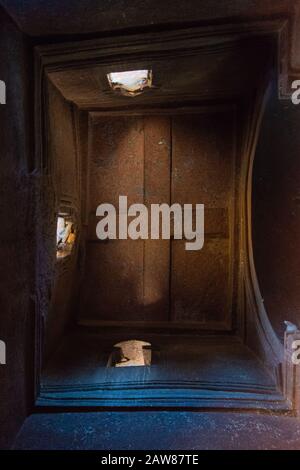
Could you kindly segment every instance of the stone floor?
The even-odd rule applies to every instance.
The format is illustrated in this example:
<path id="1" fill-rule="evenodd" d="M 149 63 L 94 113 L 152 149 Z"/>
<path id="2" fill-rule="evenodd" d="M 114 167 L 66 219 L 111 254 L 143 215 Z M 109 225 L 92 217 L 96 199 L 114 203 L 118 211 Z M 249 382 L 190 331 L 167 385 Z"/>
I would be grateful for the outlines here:
<path id="1" fill-rule="evenodd" d="M 109 412 L 65 413 L 34 414 L 26 420 L 15 442 L 14 449 L 29 450 L 35 449 L 50 450 L 169 450 L 254 449 L 300 449 L 300 421 L 294 418 L 282 416 L 249 413 L 213 412 L 151 412 Z"/>
<path id="2" fill-rule="evenodd" d="M 82 328 L 67 335 L 54 353 L 43 372 L 42 387 L 39 404 L 43 406 L 113 406 L 174 407 L 223 408 L 274 409 L 282 411 L 287 409 L 273 376 L 263 366 L 252 352 L 235 337 L 228 335 L 211 336 L 141 333 L 108 332 L 96 333 Z M 151 344 L 151 365 L 134 367 L 106 367 L 116 342 L 138 338 Z"/>
<path id="3" fill-rule="evenodd" d="M 254 354 L 234 336 L 225 335 L 213 336 L 152 334 L 144 332 L 131 333 L 113 332 L 94 333 L 80 328 L 68 334 L 58 346 L 44 370 L 42 380 L 43 384 L 49 386 L 75 384 L 85 384 L 113 382 L 127 382 L 130 377 L 136 379 L 140 377 L 143 382 L 152 380 L 169 381 L 199 381 L 229 384 L 238 382 L 250 388 L 258 384 L 263 387 L 274 387 L 274 379 L 269 370 L 265 369 Z M 150 367 L 131 367 L 121 371 L 106 366 L 116 343 L 133 339 L 143 340 L 151 344 L 152 358 Z"/>
<path id="4" fill-rule="evenodd" d="M 232 336 L 165 335 L 149 333 L 99 332 L 79 329 L 66 336 L 51 358 L 43 372 L 42 385 L 46 398 L 43 404 L 46 408 L 36 408 L 36 412 L 27 418 L 16 439 L 14 449 L 74 450 L 156 450 L 247 449 L 300 449 L 300 420 L 280 411 L 275 412 L 272 407 L 266 411 L 253 411 L 253 407 L 246 410 L 247 397 L 252 396 L 252 404 L 256 410 L 263 397 L 278 393 L 274 377 L 262 365 L 249 349 Z M 152 355 L 151 366 L 115 368 L 106 366 L 115 343 L 131 339 L 138 339 L 151 343 Z M 158 407 L 146 410 L 140 407 L 139 397 L 149 394 L 160 396 L 183 395 L 188 390 L 193 399 L 206 396 L 208 403 L 207 408 L 192 409 L 187 406 L 180 408 L 180 400 L 175 402 L 177 408 L 166 410 Z M 62 408 L 72 396 L 87 396 L 86 410 L 75 408 Z M 233 396 L 237 396 L 244 411 L 232 408 Z M 134 397 L 136 407 L 124 408 L 130 396 Z M 105 408 L 91 409 L 91 403 L 97 403 L 97 396 Z M 213 399 L 218 396 L 220 407 L 216 408 Z M 122 406 L 111 411 L 117 402 Z M 54 402 L 59 395 L 62 402 Z M 51 400 L 56 404 L 50 407 Z"/>

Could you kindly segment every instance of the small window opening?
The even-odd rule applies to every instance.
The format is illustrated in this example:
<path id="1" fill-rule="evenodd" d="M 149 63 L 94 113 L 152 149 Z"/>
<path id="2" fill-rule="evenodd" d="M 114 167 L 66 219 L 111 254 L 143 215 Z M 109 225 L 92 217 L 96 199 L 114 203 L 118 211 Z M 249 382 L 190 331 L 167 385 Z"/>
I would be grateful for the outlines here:
<path id="1" fill-rule="evenodd" d="M 151 349 L 151 345 L 150 343 L 138 340 L 127 340 L 119 343 L 115 345 L 108 362 L 107 367 L 119 367 L 142 366 L 151 366 L 151 358 L 152 354 Z"/>
<path id="2" fill-rule="evenodd" d="M 152 70 L 133 70 L 135 71 L 114 72 L 107 74 L 108 81 L 111 88 L 115 91 L 117 91 L 127 96 L 136 96 L 142 93 L 146 89 L 152 87 Z"/>
<path id="3" fill-rule="evenodd" d="M 67 213 L 59 213 L 57 220 L 56 243 L 56 254 L 57 258 L 63 258 L 71 254 L 75 241 L 76 237 L 76 233 L 74 221 L 71 215 Z"/>

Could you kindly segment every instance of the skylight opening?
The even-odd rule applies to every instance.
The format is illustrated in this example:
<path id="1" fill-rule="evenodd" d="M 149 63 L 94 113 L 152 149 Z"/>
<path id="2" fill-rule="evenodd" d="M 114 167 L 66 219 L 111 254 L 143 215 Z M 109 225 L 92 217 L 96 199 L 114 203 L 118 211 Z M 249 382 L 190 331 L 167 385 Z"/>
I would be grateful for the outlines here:
<path id="1" fill-rule="evenodd" d="M 114 72 L 107 74 L 108 81 L 110 86 L 113 90 L 121 93 L 127 96 L 136 96 L 142 93 L 146 89 L 152 87 L 152 70 L 132 70 L 134 71 Z"/>

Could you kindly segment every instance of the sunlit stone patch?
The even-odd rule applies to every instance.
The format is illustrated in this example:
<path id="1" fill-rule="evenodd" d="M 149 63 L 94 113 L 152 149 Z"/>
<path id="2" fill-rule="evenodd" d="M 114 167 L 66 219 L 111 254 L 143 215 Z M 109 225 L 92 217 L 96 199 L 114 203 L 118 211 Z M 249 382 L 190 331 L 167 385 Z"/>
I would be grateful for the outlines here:
<path id="1" fill-rule="evenodd" d="M 114 349 L 109 359 L 108 363 L 108 367 L 118 367 L 141 366 L 147 366 L 151 365 L 151 345 L 150 343 L 138 340 L 130 340 L 126 341 L 120 342 L 114 345 Z"/>

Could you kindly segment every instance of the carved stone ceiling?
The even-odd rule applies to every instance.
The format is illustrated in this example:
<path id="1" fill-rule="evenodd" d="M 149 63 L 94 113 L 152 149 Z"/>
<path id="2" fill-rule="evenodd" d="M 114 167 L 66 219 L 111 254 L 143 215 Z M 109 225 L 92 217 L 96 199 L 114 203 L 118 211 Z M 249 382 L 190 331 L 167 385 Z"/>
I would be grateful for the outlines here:
<path id="1" fill-rule="evenodd" d="M 248 95 L 264 76 L 272 61 L 272 53 L 274 43 L 264 39 L 248 39 L 217 48 L 205 48 L 195 53 L 188 50 L 176 51 L 159 58 L 154 56 L 150 59 L 141 58 L 128 61 L 120 59 L 109 64 L 97 65 L 89 63 L 81 66 L 75 65 L 66 69 L 49 71 L 48 78 L 67 100 L 72 102 L 82 109 L 92 110 L 127 106 L 150 105 L 188 101 L 214 101 L 227 100 L 236 101 L 242 96 Z M 109 86 L 106 73 L 117 71 L 150 68 L 153 72 L 153 88 L 139 96 L 128 98 L 112 91 Z"/>
<path id="2" fill-rule="evenodd" d="M 116 30 L 157 25 L 172 25 L 185 22 L 200 22 L 208 24 L 214 21 L 222 21 L 230 19 L 234 22 L 260 18 L 290 16 L 293 9 L 298 5 L 298 0 L 228 0 L 224 1 L 216 0 L 201 1 L 197 0 L 184 2 L 184 8 L 182 0 L 164 0 L 163 2 L 156 0 L 106 0 L 74 0 L 70 1 L 52 0 L 1 0 L 0 2 L 15 20 L 25 34 L 33 36 L 68 35 L 88 34 Z"/>
<path id="3" fill-rule="evenodd" d="M 70 2 L 58 0 L 29 0 L 25 2 L 18 0 L 0 0 L 0 5 L 2 5 L 25 34 L 33 37 L 70 36 L 103 34 L 108 32 L 126 30 L 138 30 L 142 32 L 148 30 L 171 28 L 176 28 L 179 24 L 188 26 L 228 23 L 254 22 L 277 18 L 289 20 L 290 50 L 290 65 L 292 69 L 300 70 L 300 0 L 229 0 L 225 1 L 215 0 L 201 1 L 197 0 L 186 2 L 182 7 L 182 0 L 166 0 L 162 2 L 158 0 L 108 0 L 74 0 Z"/>
<path id="4" fill-rule="evenodd" d="M 33 38 L 33 42 L 46 44 L 55 41 L 75 41 L 113 34 L 123 38 L 125 34 L 141 33 L 199 26 L 212 28 L 227 24 L 237 25 L 252 24 L 253 30 L 264 30 L 263 22 L 278 21 L 286 25 L 284 47 L 280 47 L 281 57 L 285 62 L 284 67 L 290 77 L 300 76 L 300 0 L 230 0 L 223 2 L 216 0 L 186 2 L 183 9 L 181 0 L 165 0 L 163 3 L 157 0 L 90 0 L 66 2 L 59 0 L 31 0 L 23 3 L 18 0 L 0 0 L 2 5 L 22 31 Z M 52 72 L 49 76 L 51 80 L 67 99 L 84 108 L 110 107 L 128 105 L 126 98 L 114 95 L 110 92 L 106 79 L 106 72 L 149 67 L 153 69 L 156 88 L 134 99 L 135 105 L 159 102 L 180 99 L 180 95 L 201 100 L 209 99 L 234 98 L 249 89 L 250 83 L 255 88 L 257 71 L 263 62 L 265 54 L 261 47 L 250 48 L 243 50 L 220 50 L 210 54 L 177 56 L 162 60 L 156 57 L 148 61 L 140 60 L 135 64 L 120 60 L 112 66 L 92 64 L 74 67 L 70 70 Z"/>

